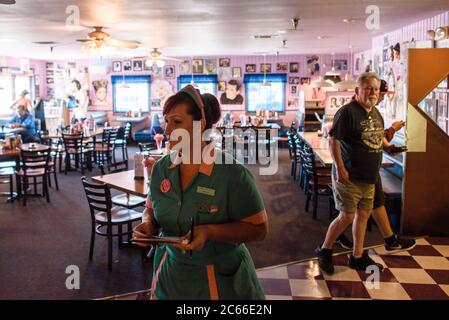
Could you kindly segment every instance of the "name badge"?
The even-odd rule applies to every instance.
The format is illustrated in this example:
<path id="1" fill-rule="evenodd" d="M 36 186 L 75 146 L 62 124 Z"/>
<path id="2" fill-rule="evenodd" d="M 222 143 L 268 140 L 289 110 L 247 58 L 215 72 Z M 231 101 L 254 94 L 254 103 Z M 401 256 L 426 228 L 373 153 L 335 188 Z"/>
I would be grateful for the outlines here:
<path id="1" fill-rule="evenodd" d="M 210 196 L 215 196 L 215 189 L 208 188 L 199 186 L 197 188 L 197 193 L 199 193 Z"/>

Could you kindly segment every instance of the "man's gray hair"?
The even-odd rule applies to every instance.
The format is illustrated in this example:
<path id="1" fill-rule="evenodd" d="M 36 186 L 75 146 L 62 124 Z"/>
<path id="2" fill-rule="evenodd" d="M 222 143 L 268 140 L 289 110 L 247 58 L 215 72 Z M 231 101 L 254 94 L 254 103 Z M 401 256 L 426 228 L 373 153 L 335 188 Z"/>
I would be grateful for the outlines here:
<path id="1" fill-rule="evenodd" d="M 357 79 L 357 83 L 358 87 L 361 87 L 363 83 L 372 78 L 376 79 L 380 84 L 380 80 L 381 81 L 377 73 L 373 72 L 365 72 L 361 74 L 360 74 L 358 78 Z"/>

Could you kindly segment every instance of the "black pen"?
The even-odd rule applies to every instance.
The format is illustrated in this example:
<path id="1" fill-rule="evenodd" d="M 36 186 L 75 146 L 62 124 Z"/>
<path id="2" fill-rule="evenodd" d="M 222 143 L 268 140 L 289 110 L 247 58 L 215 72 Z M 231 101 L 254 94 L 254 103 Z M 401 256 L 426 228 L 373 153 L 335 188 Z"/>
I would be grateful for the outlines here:
<path id="1" fill-rule="evenodd" d="M 191 221 L 190 234 L 190 239 L 189 243 L 191 243 L 193 241 L 194 235 L 194 219 L 195 218 L 191 217 Z M 192 250 L 190 250 L 190 258 L 192 255 Z"/>

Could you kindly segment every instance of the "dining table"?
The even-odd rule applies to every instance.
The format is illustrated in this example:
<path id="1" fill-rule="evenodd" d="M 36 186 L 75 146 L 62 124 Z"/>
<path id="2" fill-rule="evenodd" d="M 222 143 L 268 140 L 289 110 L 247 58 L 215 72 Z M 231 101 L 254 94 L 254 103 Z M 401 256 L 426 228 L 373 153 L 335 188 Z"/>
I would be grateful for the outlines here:
<path id="1" fill-rule="evenodd" d="M 96 176 L 92 177 L 92 181 L 108 185 L 110 188 L 114 189 L 130 194 L 142 197 L 146 197 L 148 193 L 148 185 L 149 179 L 146 170 L 144 170 L 144 178 L 135 179 L 134 174 L 134 170 L 129 170 L 120 172 Z"/>
<path id="2" fill-rule="evenodd" d="M 319 160 L 323 166 L 330 167 L 333 165 L 333 160 L 330 149 L 329 139 L 323 136 L 317 132 L 299 132 L 298 134 L 311 149 L 312 149 L 317 160 Z M 394 166 L 394 162 L 384 157 L 383 156 L 382 163 L 382 167 L 390 167 Z"/>

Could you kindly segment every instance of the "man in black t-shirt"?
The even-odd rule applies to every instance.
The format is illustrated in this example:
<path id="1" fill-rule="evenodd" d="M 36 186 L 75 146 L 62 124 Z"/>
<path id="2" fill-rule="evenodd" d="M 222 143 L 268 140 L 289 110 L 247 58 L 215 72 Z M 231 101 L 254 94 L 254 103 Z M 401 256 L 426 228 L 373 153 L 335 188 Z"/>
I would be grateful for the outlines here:
<path id="1" fill-rule="evenodd" d="M 349 267 L 365 271 L 368 266 L 373 265 L 382 270 L 382 265 L 374 262 L 363 249 L 366 227 L 373 205 L 375 186 L 382 160 L 384 129 L 384 124 L 381 114 L 375 107 L 379 98 L 380 78 L 374 73 L 364 73 L 359 76 L 355 99 L 339 109 L 334 118 L 332 129 L 329 133 L 330 137 L 330 148 L 334 163 L 332 175 L 333 189 L 336 207 L 340 212 L 340 216 L 330 224 L 324 243 L 316 250 L 320 267 L 326 272 L 332 274 L 334 270 L 332 259 L 332 246 L 337 236 L 341 234 L 350 222 L 354 219 L 353 233 L 354 245 L 353 252 L 349 260 Z"/>

